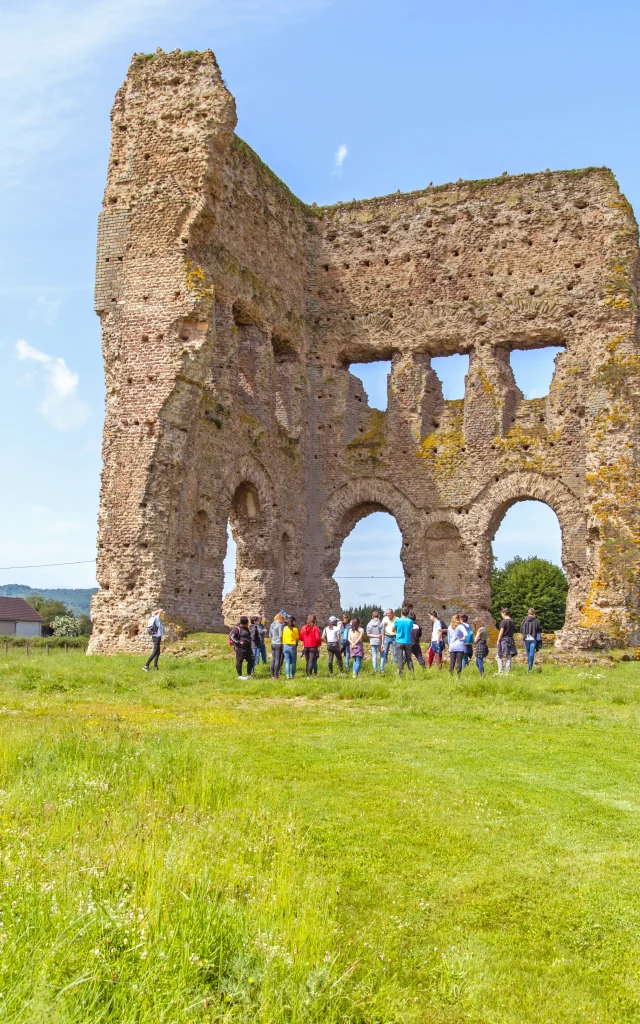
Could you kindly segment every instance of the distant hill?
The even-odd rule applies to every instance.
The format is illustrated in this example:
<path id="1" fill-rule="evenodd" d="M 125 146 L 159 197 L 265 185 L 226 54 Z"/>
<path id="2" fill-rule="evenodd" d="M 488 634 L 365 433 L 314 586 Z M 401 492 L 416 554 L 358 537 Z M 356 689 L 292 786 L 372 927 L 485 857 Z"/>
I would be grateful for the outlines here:
<path id="1" fill-rule="evenodd" d="M 79 588 L 73 589 L 57 588 L 53 589 L 47 588 L 33 588 L 29 586 L 20 584 L 8 584 L 0 586 L 0 596 L 9 597 L 22 597 L 26 598 L 35 593 L 47 598 L 62 601 L 76 615 L 89 614 L 91 596 L 96 593 L 98 588 L 85 589 Z"/>

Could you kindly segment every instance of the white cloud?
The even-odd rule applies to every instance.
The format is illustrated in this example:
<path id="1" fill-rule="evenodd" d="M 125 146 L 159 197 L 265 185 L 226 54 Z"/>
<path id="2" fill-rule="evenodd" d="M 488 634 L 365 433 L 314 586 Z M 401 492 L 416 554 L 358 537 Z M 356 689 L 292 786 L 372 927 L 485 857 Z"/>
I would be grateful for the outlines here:
<path id="1" fill-rule="evenodd" d="M 334 155 L 334 167 L 333 174 L 337 176 L 341 175 L 344 161 L 348 154 L 348 148 L 345 144 L 341 144 L 336 151 Z"/>
<path id="2" fill-rule="evenodd" d="M 332 0 L 213 0 L 211 6 L 203 0 L 188 0 L 179 6 L 174 0 L 28 0 L 9 0 L 0 9 L 0 186 L 20 184 L 20 167 L 31 162 L 41 153 L 58 145 L 68 130 L 72 114 L 84 101 L 85 91 L 78 81 L 94 71 L 99 56 L 111 46 L 135 35 L 140 38 L 142 26 L 167 35 L 163 21 L 175 21 L 177 33 L 186 11 L 200 8 L 207 32 L 227 30 L 235 26 L 273 23 L 280 17 L 311 13 L 326 6 Z"/>
<path id="3" fill-rule="evenodd" d="M 62 357 L 54 357 L 35 348 L 22 339 L 16 343 L 17 359 L 34 362 L 40 366 L 45 385 L 45 395 L 39 407 L 41 414 L 59 429 L 65 430 L 80 426 L 86 421 L 90 411 L 88 406 L 78 398 L 79 376 L 70 370 Z"/>

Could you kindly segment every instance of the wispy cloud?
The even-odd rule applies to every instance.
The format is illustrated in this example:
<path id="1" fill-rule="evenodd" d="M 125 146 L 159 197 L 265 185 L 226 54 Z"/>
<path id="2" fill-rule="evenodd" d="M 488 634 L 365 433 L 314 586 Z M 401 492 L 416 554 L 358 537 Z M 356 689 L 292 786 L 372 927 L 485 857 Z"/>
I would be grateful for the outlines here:
<path id="1" fill-rule="evenodd" d="M 52 326 L 57 321 L 61 307 L 61 303 L 60 299 L 47 294 L 41 293 L 37 297 L 29 311 L 29 318 L 43 322 L 47 326 Z"/>
<path id="2" fill-rule="evenodd" d="M 173 0 L 9 0 L 0 9 L 0 187 L 19 184 L 21 168 L 43 152 L 57 146 L 65 136 L 74 113 L 83 102 L 84 92 L 78 82 L 95 72 L 96 60 L 110 47 L 135 35 L 139 39 L 143 27 L 152 25 L 155 31 L 166 37 L 166 22 L 175 20 L 177 30 L 189 8 L 202 11 L 202 20 L 208 32 L 227 30 L 236 26 L 271 25 L 283 17 L 306 15 L 327 6 L 333 0 L 213 0 L 210 5 L 202 0 L 187 0 L 180 6 Z"/>
<path id="3" fill-rule="evenodd" d="M 58 429 L 65 430 L 80 426 L 86 421 L 90 411 L 88 405 L 78 398 L 79 378 L 77 374 L 71 371 L 62 357 L 54 357 L 35 348 L 21 338 L 16 344 L 17 359 L 34 363 L 39 366 L 45 384 L 45 395 L 39 406 L 40 413 Z"/>
<path id="4" fill-rule="evenodd" d="M 336 151 L 334 155 L 334 164 L 333 175 L 340 176 L 342 172 L 342 166 L 348 154 L 348 148 L 346 144 L 341 144 Z"/>

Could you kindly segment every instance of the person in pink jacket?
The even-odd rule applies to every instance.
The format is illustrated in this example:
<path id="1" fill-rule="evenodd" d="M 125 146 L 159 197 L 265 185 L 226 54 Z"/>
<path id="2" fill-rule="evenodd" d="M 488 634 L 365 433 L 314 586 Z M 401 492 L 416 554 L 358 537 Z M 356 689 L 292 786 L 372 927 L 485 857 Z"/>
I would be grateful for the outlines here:
<path id="1" fill-rule="evenodd" d="M 300 638 L 303 644 L 304 653 L 306 664 L 306 674 L 308 678 L 312 673 L 317 676 L 318 672 L 317 664 L 321 642 L 321 635 L 317 624 L 315 615 L 309 613 L 306 623 L 300 631 Z"/>

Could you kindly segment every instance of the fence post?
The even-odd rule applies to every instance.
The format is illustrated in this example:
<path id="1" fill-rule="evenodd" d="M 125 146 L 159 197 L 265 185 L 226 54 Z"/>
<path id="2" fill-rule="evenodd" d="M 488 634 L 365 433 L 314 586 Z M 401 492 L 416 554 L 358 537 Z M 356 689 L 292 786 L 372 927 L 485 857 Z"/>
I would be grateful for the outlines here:
<path id="1" fill-rule="evenodd" d="M 29 645 L 27 641 L 26 646 L 26 655 L 28 656 L 30 652 L 29 649 Z"/>
<path id="2" fill-rule="evenodd" d="M 46 655 L 48 656 L 49 654 L 49 644 L 45 645 Z"/>

